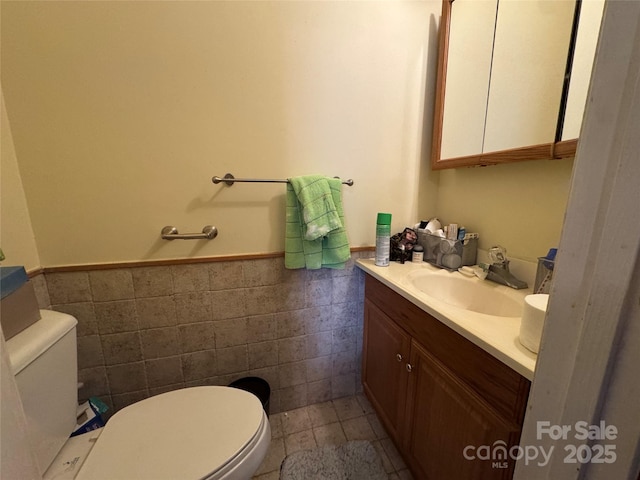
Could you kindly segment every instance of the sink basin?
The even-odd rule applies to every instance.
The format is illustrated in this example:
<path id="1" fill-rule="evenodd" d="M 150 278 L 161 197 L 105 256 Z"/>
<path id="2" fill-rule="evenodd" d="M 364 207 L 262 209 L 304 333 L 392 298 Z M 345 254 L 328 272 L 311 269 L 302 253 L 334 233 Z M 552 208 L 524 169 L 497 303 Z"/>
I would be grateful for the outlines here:
<path id="1" fill-rule="evenodd" d="M 442 270 L 436 272 L 424 270 L 410 273 L 407 278 L 407 282 L 421 292 L 440 301 L 459 308 L 488 315 L 504 317 L 522 317 L 524 294 L 507 287 L 473 277 L 467 277 L 457 272 L 449 272 Z"/>

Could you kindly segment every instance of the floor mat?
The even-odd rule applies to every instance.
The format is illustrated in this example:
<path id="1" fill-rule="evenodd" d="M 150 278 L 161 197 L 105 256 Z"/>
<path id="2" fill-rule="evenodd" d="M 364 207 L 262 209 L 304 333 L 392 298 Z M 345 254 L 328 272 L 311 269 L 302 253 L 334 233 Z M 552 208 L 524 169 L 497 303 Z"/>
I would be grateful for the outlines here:
<path id="1" fill-rule="evenodd" d="M 380 457 L 371 443 L 367 441 L 351 441 L 338 446 L 328 446 L 299 451 L 287 456 L 281 464 L 280 479 L 285 480 L 387 480 L 388 476 L 385 472 Z"/>

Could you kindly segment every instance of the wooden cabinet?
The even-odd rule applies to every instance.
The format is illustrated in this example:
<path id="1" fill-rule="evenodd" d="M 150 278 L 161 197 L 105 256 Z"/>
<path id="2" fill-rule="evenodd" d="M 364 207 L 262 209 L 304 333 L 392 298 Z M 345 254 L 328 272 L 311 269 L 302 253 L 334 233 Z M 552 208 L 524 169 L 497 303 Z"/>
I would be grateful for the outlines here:
<path id="1" fill-rule="evenodd" d="M 493 451 L 497 445 L 507 449 L 518 443 L 530 384 L 528 380 L 367 274 L 366 281 L 362 380 L 365 392 L 399 450 L 417 479 L 437 480 L 444 479 L 506 479 L 512 477 L 515 461 L 494 455 L 487 459 L 465 459 L 465 449 L 468 457 L 474 457 L 477 447 L 486 446 Z"/>
<path id="2" fill-rule="evenodd" d="M 364 331 L 364 342 L 367 353 L 364 358 L 366 366 L 363 370 L 363 382 L 367 387 L 369 391 L 376 394 L 371 396 L 379 415 L 389 431 L 395 437 L 400 438 L 401 432 L 397 429 L 402 424 L 406 401 L 408 378 L 406 367 L 410 355 L 411 337 L 392 321 L 381 311 L 368 301 L 365 308 L 367 318 Z"/>

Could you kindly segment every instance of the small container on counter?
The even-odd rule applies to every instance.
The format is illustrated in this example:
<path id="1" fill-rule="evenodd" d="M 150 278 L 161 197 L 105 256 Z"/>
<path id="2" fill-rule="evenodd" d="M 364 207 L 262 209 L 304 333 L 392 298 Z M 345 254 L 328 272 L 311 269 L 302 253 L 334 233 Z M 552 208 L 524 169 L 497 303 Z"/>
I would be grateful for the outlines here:
<path id="1" fill-rule="evenodd" d="M 412 259 L 412 263 L 422 263 L 424 260 L 424 250 L 422 246 L 418 244 L 415 244 L 413 248 Z"/>

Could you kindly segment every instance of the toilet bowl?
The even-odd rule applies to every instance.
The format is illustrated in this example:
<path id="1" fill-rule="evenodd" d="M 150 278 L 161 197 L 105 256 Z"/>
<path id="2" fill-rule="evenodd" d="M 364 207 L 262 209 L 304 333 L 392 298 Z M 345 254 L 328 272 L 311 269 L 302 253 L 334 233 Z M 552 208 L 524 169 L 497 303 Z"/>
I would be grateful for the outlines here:
<path id="1" fill-rule="evenodd" d="M 77 366 L 76 357 L 75 318 L 63 313 L 41 310 L 42 319 L 7 342 L 7 349 L 27 420 L 27 430 L 39 468 L 45 478 L 88 480 L 203 479 L 249 479 L 265 457 L 271 438 L 270 424 L 259 399 L 251 393 L 235 388 L 215 386 L 193 387 L 171 391 L 137 402 L 116 412 L 100 430 L 69 438 L 75 427 Z"/>
<path id="2" fill-rule="evenodd" d="M 227 387 L 205 387 L 176 390 L 143 400 L 118 411 L 106 424 L 77 475 L 76 480 L 123 479 L 149 480 L 250 478 L 259 466 L 266 453 L 270 438 L 270 429 L 268 420 L 257 397 L 250 393 Z"/>

